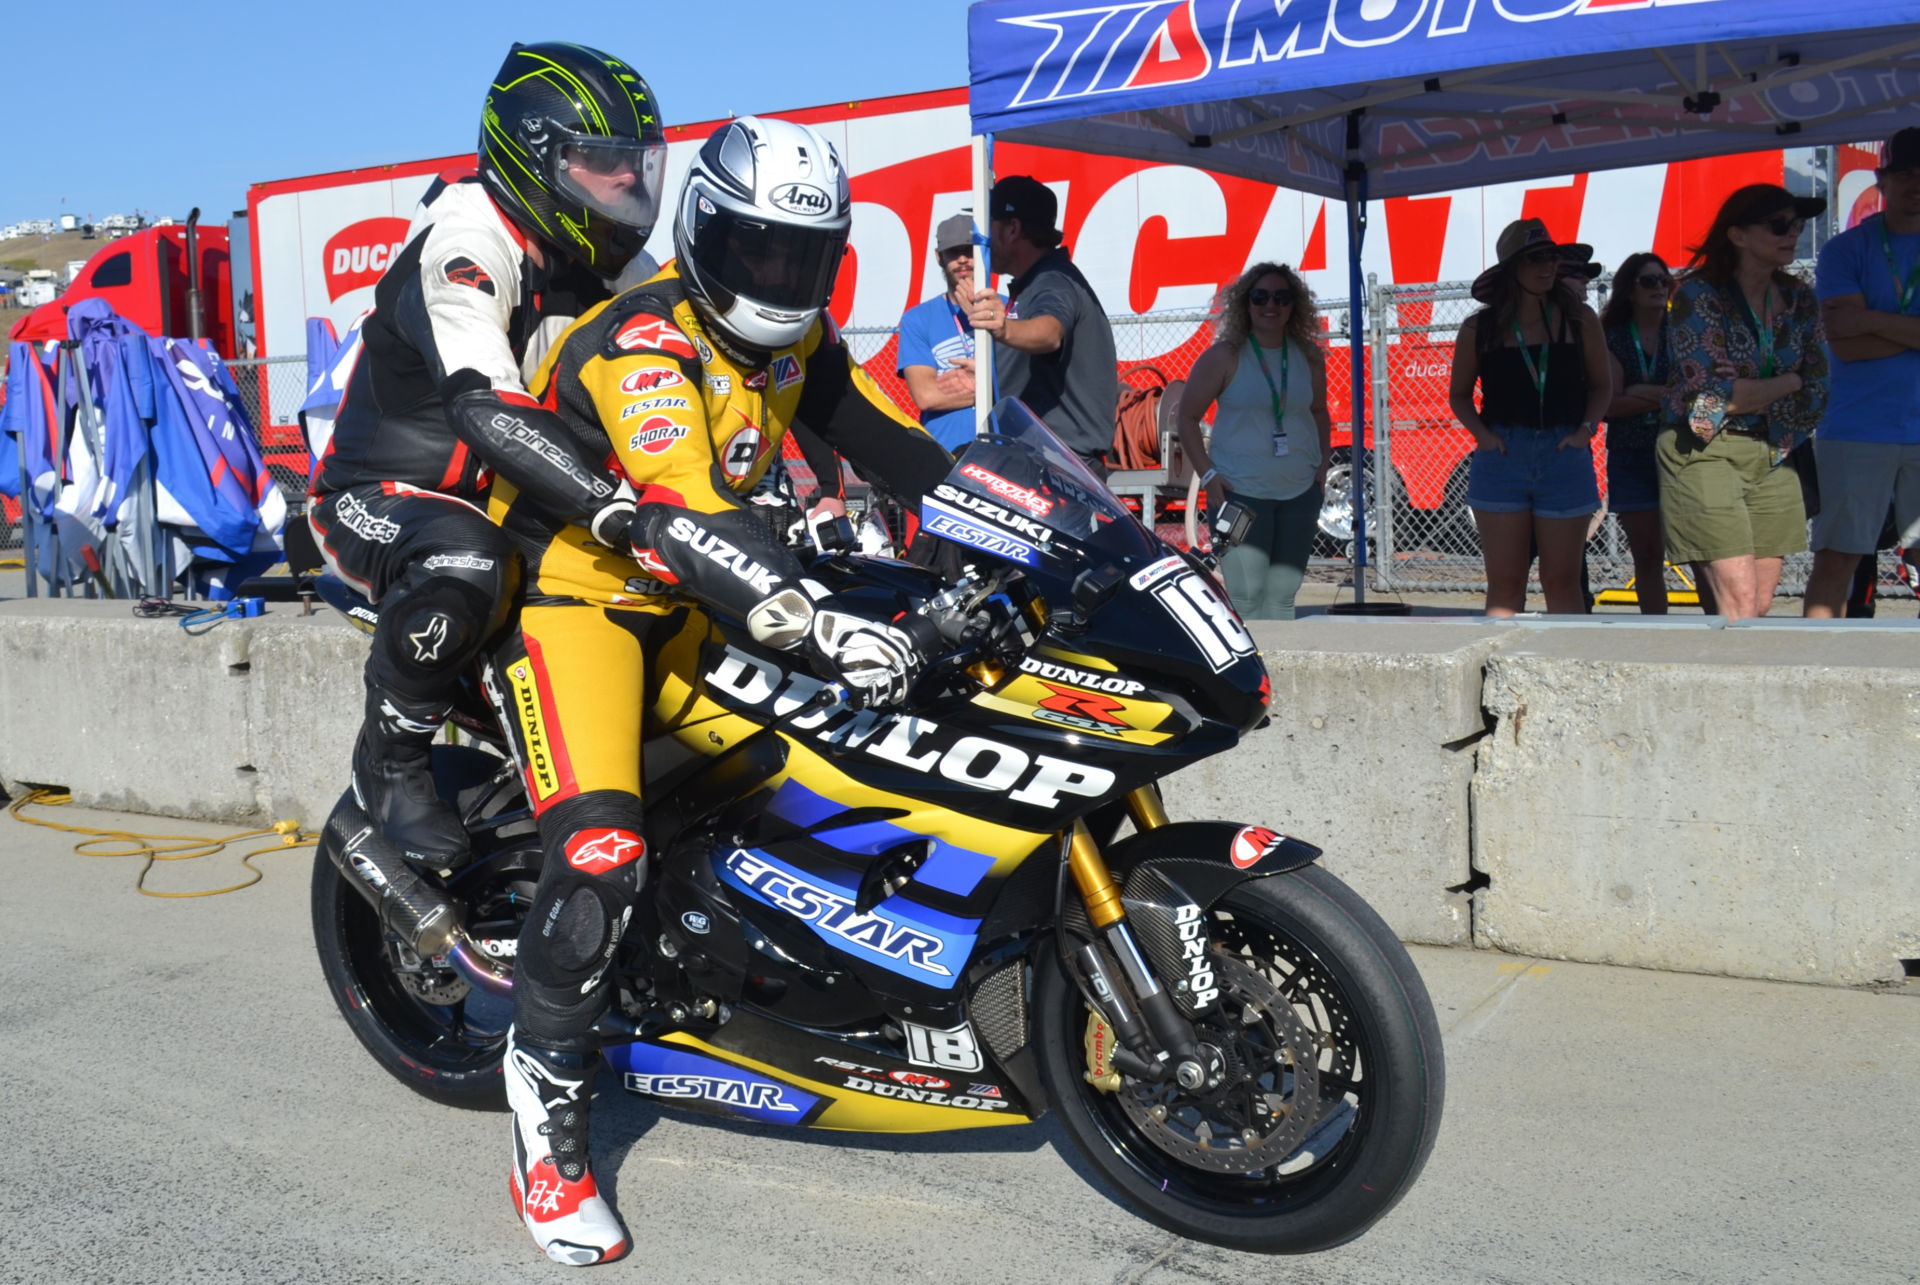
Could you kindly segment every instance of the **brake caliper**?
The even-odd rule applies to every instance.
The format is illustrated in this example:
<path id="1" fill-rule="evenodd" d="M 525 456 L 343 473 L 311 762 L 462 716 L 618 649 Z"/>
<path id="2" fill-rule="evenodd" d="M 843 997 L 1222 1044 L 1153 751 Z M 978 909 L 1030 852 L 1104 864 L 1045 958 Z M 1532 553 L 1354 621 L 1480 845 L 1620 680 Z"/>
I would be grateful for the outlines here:
<path id="1" fill-rule="evenodd" d="M 1084 1040 L 1087 1068 L 1085 1075 L 1088 1082 L 1102 1091 L 1111 1093 L 1119 1090 L 1122 1084 L 1122 1077 L 1113 1067 L 1113 1052 L 1115 1045 L 1115 1034 L 1111 1027 L 1099 1013 L 1089 1012 Z"/>

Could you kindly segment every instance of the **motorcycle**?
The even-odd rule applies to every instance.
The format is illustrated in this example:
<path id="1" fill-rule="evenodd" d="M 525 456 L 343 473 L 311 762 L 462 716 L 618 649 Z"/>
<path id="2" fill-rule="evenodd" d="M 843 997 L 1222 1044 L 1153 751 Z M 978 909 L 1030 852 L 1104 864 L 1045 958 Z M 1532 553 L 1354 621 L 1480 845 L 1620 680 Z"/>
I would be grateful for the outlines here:
<path id="1" fill-rule="evenodd" d="M 1315 862 L 1320 849 L 1253 822 L 1169 822 L 1157 783 L 1179 768 L 1228 750 L 1266 719 L 1270 685 L 1255 645 L 1204 559 L 1161 543 L 1023 406 L 1003 401 L 994 426 L 922 503 L 923 529 L 973 561 L 956 581 L 906 561 L 816 550 L 808 574 L 847 601 L 924 621 L 941 646 L 901 707 L 857 708 L 785 654 L 758 647 L 740 622 L 713 616 L 691 685 L 652 709 L 646 747 L 647 844 L 656 864 L 617 954 L 618 1001 L 599 1027 L 606 1063 L 631 1093 L 771 1125 L 904 1132 L 1021 1125 L 1053 1109 L 1085 1161 L 1141 1217 L 1184 1236 L 1239 1250 L 1289 1254 L 1327 1249 L 1362 1235 L 1408 1191 L 1433 1147 L 1445 1097 L 1442 1046 L 1431 1003 L 1407 953 L 1374 911 Z M 347 794 L 325 829 L 311 887 L 316 945 L 337 1006 L 367 1050 L 400 1081 L 443 1103 L 498 1108 L 516 942 L 543 861 L 527 802 L 527 777 L 498 728 L 514 716 L 513 679 L 483 661 L 455 715 L 479 745 L 436 747 L 436 782 L 472 834 L 472 859 L 455 870 L 417 870 L 375 831 Z M 336 582 L 322 592 L 365 627 L 378 615 Z"/>

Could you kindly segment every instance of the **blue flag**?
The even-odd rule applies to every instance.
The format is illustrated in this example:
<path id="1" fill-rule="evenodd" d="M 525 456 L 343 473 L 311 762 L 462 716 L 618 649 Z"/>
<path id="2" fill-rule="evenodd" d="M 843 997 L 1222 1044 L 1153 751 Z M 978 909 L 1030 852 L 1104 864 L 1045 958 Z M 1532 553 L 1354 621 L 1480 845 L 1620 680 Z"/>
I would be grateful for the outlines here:
<path id="1" fill-rule="evenodd" d="M 194 547 L 197 556 L 237 563 L 253 554 L 268 555 L 269 564 L 279 548 L 286 517 L 285 505 L 261 456 L 232 378 L 218 355 L 181 339 L 154 339 L 149 346 L 156 371 L 154 445 L 158 463 L 156 479 L 162 490 L 162 520 L 197 527 L 208 543 Z"/>

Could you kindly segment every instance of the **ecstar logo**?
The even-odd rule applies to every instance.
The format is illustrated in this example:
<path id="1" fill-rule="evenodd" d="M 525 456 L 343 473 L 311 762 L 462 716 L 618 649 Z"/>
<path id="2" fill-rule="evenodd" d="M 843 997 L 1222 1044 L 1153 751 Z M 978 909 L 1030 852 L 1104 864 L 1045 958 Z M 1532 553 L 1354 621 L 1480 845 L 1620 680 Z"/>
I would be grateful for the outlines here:
<path id="1" fill-rule="evenodd" d="M 614 828 L 596 828 L 579 831 L 565 844 L 565 852 L 570 866 L 594 874 L 601 874 L 638 859 L 645 854 L 644 842 L 630 831 Z"/>
<path id="2" fill-rule="evenodd" d="M 409 220 L 396 217 L 378 217 L 360 221 L 343 228 L 328 239 L 323 248 L 323 272 L 330 303 L 348 292 L 376 284 L 380 276 L 404 247 Z"/>

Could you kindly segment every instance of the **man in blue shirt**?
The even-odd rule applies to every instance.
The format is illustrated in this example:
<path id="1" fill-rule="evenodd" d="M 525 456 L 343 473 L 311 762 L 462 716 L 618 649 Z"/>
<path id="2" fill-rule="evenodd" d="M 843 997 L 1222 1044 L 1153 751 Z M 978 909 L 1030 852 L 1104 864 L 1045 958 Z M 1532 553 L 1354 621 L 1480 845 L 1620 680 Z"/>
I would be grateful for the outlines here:
<path id="1" fill-rule="evenodd" d="M 1883 145 L 1877 176 L 1883 210 L 1828 242 L 1819 255 L 1816 284 L 1831 353 L 1831 396 L 1814 444 L 1820 487 L 1820 507 L 1811 538 L 1815 557 L 1805 596 L 1805 616 L 1830 618 L 1842 615 L 1853 574 L 1862 556 L 1872 556 L 1890 503 L 1905 547 L 1920 541 L 1920 128 L 1908 127 Z"/>
<path id="2" fill-rule="evenodd" d="M 905 311 L 898 326 L 898 371 L 920 411 L 923 428 L 945 448 L 955 452 L 975 437 L 974 340 L 967 313 L 973 292 L 972 216 L 961 212 L 941 221 L 936 232 L 936 252 L 948 291 Z"/>

